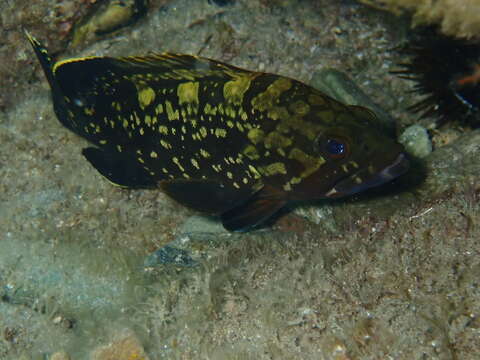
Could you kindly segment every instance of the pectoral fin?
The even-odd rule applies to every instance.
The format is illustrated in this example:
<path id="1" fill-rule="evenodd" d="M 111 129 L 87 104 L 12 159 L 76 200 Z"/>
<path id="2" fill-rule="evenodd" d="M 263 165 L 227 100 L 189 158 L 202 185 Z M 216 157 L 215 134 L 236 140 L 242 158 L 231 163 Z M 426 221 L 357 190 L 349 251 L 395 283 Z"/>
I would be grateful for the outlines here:
<path id="1" fill-rule="evenodd" d="M 147 172 L 135 158 L 131 158 L 124 156 L 119 156 L 119 153 L 98 148 L 91 147 L 81 150 L 84 156 L 98 172 L 114 185 L 131 188 L 151 188 L 156 186 L 156 183 L 149 173 Z"/>
<path id="2" fill-rule="evenodd" d="M 278 193 L 274 189 L 267 187 L 263 187 L 244 203 L 227 211 L 221 215 L 222 222 L 225 228 L 230 231 L 247 231 L 267 220 L 278 211 L 286 204 L 286 200 Z"/>
<path id="3" fill-rule="evenodd" d="M 164 192 L 175 200 L 183 205 L 199 211 L 211 214 L 219 214 L 233 207 L 244 199 L 248 198 L 250 194 L 250 189 L 241 190 L 228 186 L 214 180 L 192 179 L 176 179 L 174 180 L 166 180 L 160 182 L 160 187 Z"/>

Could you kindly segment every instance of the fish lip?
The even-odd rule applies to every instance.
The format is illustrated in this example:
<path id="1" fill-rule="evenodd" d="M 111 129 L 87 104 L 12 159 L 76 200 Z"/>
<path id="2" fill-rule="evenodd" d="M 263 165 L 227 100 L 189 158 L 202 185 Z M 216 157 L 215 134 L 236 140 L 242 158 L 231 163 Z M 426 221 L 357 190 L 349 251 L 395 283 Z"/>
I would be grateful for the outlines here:
<path id="1" fill-rule="evenodd" d="M 410 162 L 404 153 L 400 153 L 394 162 L 382 170 L 378 175 L 385 180 L 383 183 L 390 181 L 402 175 L 407 172 L 410 166 Z"/>
<path id="2" fill-rule="evenodd" d="M 410 163 L 406 155 L 402 152 L 397 156 L 393 162 L 384 168 L 378 173 L 369 179 L 367 181 L 352 187 L 351 185 L 353 177 L 362 171 L 361 169 L 349 177 L 342 179 L 329 191 L 324 195 L 329 198 L 336 198 L 354 194 L 361 191 L 384 184 L 404 174 L 409 169 Z"/>

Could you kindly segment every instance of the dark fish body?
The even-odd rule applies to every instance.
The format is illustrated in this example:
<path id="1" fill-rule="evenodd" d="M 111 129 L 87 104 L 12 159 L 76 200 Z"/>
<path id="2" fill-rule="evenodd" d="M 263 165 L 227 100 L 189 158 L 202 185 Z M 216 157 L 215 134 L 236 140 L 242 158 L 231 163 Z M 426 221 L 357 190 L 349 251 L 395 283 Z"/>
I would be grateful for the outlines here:
<path id="1" fill-rule="evenodd" d="M 249 71 L 216 61 L 191 55 L 167 54 L 118 58 L 106 57 L 79 58 L 53 63 L 44 47 L 35 39 L 27 34 L 50 84 L 55 113 L 63 125 L 93 145 L 83 150 L 83 155 L 105 177 L 114 184 L 130 188 L 159 188 L 180 203 L 203 212 L 221 215 L 224 226 L 230 230 L 246 230 L 261 223 L 290 201 L 346 196 L 389 181 L 405 172 L 408 166 L 402 147 L 376 129 L 374 115 L 365 108 L 344 105 L 313 88 L 293 79 L 272 74 Z"/>

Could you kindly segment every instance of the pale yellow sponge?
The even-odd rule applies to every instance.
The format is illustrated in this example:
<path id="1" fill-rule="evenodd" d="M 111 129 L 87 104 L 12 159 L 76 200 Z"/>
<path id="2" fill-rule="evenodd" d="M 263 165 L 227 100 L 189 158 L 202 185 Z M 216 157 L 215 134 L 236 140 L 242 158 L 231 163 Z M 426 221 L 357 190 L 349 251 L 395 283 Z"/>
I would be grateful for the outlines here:
<path id="1" fill-rule="evenodd" d="M 361 2 L 377 8 L 387 10 L 397 14 L 401 14 L 407 12 L 413 14 L 413 25 L 424 25 L 437 24 L 442 32 L 447 35 L 467 38 L 480 37 L 480 0 L 358 0 Z"/>

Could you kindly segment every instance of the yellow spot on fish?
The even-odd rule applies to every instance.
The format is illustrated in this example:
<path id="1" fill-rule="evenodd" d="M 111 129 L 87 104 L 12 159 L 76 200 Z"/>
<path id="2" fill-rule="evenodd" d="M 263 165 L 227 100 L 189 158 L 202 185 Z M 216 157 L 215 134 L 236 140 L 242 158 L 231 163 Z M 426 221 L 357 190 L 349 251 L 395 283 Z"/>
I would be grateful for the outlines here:
<path id="1" fill-rule="evenodd" d="M 293 140 L 275 131 L 270 132 L 265 138 L 264 143 L 266 148 L 285 148 L 291 145 Z"/>
<path id="2" fill-rule="evenodd" d="M 168 135 L 168 127 L 167 127 L 163 125 L 161 125 L 160 127 L 159 125 L 159 129 L 158 127 L 160 133 L 164 135 Z"/>
<path id="3" fill-rule="evenodd" d="M 252 145 L 247 145 L 243 151 L 243 153 L 244 155 L 251 160 L 257 160 L 261 157 L 260 156 L 256 148 Z"/>
<path id="4" fill-rule="evenodd" d="M 245 111 L 241 110 L 240 110 L 239 114 L 241 119 L 245 121 L 248 119 L 248 115 Z"/>
<path id="5" fill-rule="evenodd" d="M 268 86 L 266 90 L 262 92 L 251 100 L 252 108 L 260 111 L 264 111 L 270 108 L 275 103 L 282 93 L 290 89 L 292 85 L 291 80 L 286 78 L 281 77 L 276 80 Z"/>
<path id="6" fill-rule="evenodd" d="M 153 158 L 157 158 L 158 156 L 158 154 L 154 151 L 153 150 L 150 154 L 150 157 Z"/>
<path id="7" fill-rule="evenodd" d="M 141 121 L 139 117 L 135 111 L 134 115 L 136 124 L 139 125 L 140 125 Z"/>
<path id="8" fill-rule="evenodd" d="M 258 128 L 254 128 L 249 131 L 247 137 L 248 135 L 249 140 L 254 144 L 257 144 L 263 139 L 264 135 L 264 131 Z"/>
<path id="9" fill-rule="evenodd" d="M 300 175 L 301 178 L 305 178 L 312 174 L 320 168 L 327 161 L 323 157 L 319 156 L 314 157 L 307 154 L 301 150 L 297 148 L 293 148 L 290 152 L 288 156 L 291 159 L 297 160 L 299 162 L 304 166 L 304 169 Z M 293 179 L 290 182 L 294 185 Z"/>
<path id="10" fill-rule="evenodd" d="M 235 109 L 230 106 L 227 106 L 225 110 L 226 115 L 231 118 L 235 118 L 236 117 L 236 113 Z"/>
<path id="11" fill-rule="evenodd" d="M 172 145 L 168 142 L 162 139 L 160 141 L 161 146 L 168 150 L 171 150 L 172 149 Z"/>
<path id="12" fill-rule="evenodd" d="M 185 170 L 183 166 L 181 164 L 178 158 L 173 156 L 172 161 L 180 170 L 180 171 L 184 172 Z"/>
<path id="13" fill-rule="evenodd" d="M 209 152 L 203 149 L 200 149 L 200 153 L 202 157 L 207 158 L 209 158 L 211 156 Z"/>
<path id="14" fill-rule="evenodd" d="M 164 110 L 163 107 L 163 103 L 162 105 L 161 103 L 157 105 L 155 109 L 155 112 L 158 116 L 158 114 L 162 114 Z"/>
<path id="15" fill-rule="evenodd" d="M 262 176 L 261 175 L 255 167 L 251 165 L 248 166 L 250 172 L 254 179 L 258 179 Z"/>
<path id="16" fill-rule="evenodd" d="M 277 106 L 272 106 L 268 111 L 268 117 L 273 120 L 279 120 L 277 119 L 285 120 L 289 120 L 287 119 L 291 116 L 290 115 L 288 111 L 285 107 Z"/>
<path id="17" fill-rule="evenodd" d="M 240 76 L 233 80 L 226 82 L 223 88 L 223 94 L 226 101 L 234 104 L 239 106 L 242 105 L 243 99 L 245 93 L 249 88 L 253 77 L 244 75 L 245 76 Z"/>
<path id="18" fill-rule="evenodd" d="M 217 109 L 216 107 L 212 107 L 211 104 L 207 103 L 204 108 L 204 113 L 207 115 L 216 115 L 217 111 Z"/>
<path id="19" fill-rule="evenodd" d="M 200 167 L 197 161 L 197 160 L 192 158 L 191 161 L 192 165 L 197 169 L 200 169 Z"/>
<path id="20" fill-rule="evenodd" d="M 285 175 L 287 172 L 284 164 L 279 162 L 278 162 L 267 165 L 262 170 L 262 172 L 267 176 L 272 176 L 276 175 L 281 174 Z"/>
<path id="21" fill-rule="evenodd" d="M 227 134 L 227 131 L 224 129 L 220 128 L 216 128 L 215 131 L 215 135 L 216 137 L 220 137 L 225 138 Z"/>
<path id="22" fill-rule="evenodd" d="M 180 105 L 193 103 L 198 104 L 198 96 L 199 82 L 186 82 L 179 85 L 178 84 L 177 91 L 177 95 L 179 99 L 179 103 Z"/>
<path id="23" fill-rule="evenodd" d="M 179 113 L 178 109 L 174 110 L 171 102 L 167 100 L 166 99 L 165 103 L 168 120 L 172 121 L 175 120 L 179 120 Z"/>
<path id="24" fill-rule="evenodd" d="M 290 181 L 290 183 L 296 185 L 294 184 L 298 184 L 301 183 L 302 179 L 303 178 L 297 177 L 293 177 Z"/>
<path id="25" fill-rule="evenodd" d="M 153 89 L 149 87 L 148 87 L 141 89 L 138 93 L 138 98 L 139 104 L 142 109 L 144 109 L 149 105 L 155 100 L 155 93 Z"/>
<path id="26" fill-rule="evenodd" d="M 354 161 L 350 161 L 349 163 L 353 168 L 358 169 L 359 167 L 359 165 Z"/>

